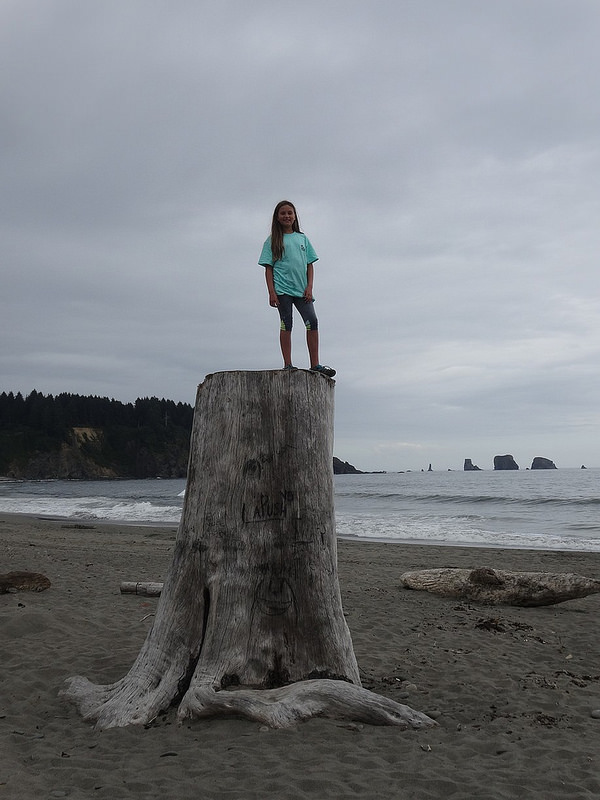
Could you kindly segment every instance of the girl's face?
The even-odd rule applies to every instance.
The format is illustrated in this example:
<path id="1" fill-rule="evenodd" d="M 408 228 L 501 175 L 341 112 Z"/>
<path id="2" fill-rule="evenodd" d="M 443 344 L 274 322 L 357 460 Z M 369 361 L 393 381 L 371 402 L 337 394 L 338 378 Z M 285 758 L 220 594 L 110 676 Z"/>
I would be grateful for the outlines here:
<path id="1" fill-rule="evenodd" d="M 293 232 L 293 225 L 296 219 L 294 209 L 289 205 L 282 205 L 277 214 L 277 219 L 282 228 L 285 233 L 289 233 Z"/>

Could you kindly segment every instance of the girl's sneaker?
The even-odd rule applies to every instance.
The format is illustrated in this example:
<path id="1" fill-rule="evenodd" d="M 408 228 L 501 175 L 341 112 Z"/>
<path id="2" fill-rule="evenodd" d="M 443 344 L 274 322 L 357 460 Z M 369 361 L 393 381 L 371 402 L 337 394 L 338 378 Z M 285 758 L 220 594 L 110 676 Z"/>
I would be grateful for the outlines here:
<path id="1" fill-rule="evenodd" d="M 318 365 L 311 367 L 311 371 L 317 372 L 328 377 L 334 377 L 336 374 L 336 370 L 328 366 L 318 364 Z"/>
<path id="2" fill-rule="evenodd" d="M 291 364 L 286 364 L 283 369 L 285 370 L 292 371 L 297 371 L 298 368 L 296 367 Z"/>

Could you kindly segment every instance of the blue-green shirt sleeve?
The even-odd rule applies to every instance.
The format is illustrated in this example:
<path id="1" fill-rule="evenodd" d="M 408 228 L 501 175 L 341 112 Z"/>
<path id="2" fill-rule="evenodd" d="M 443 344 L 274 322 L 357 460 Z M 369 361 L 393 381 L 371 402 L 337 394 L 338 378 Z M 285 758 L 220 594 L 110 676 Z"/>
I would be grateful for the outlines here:
<path id="1" fill-rule="evenodd" d="M 273 266 L 273 259 L 271 247 L 271 241 L 270 237 L 264 242 L 263 246 L 258 263 L 262 266 Z"/>
<path id="2" fill-rule="evenodd" d="M 306 236 L 306 256 L 307 264 L 313 263 L 319 259 L 312 245 Z"/>

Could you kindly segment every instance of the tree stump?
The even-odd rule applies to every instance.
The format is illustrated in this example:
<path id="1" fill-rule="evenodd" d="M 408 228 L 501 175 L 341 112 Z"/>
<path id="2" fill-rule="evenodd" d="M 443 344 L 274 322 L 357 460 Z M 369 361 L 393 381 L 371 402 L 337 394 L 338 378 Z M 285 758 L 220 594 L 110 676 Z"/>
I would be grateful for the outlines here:
<path id="1" fill-rule="evenodd" d="M 63 693 L 99 728 L 148 723 L 169 706 L 179 702 L 178 717 L 236 714 L 280 727 L 314 715 L 353 718 L 377 724 L 423 727 L 435 724 L 428 716 L 362 689 L 349 631 L 343 613 L 338 580 L 332 473 L 334 382 L 319 374 L 301 371 L 222 372 L 207 376 L 197 393 L 184 506 L 171 564 L 161 592 L 154 623 L 129 674 L 112 685 L 96 685 L 80 675 L 69 679 Z"/>

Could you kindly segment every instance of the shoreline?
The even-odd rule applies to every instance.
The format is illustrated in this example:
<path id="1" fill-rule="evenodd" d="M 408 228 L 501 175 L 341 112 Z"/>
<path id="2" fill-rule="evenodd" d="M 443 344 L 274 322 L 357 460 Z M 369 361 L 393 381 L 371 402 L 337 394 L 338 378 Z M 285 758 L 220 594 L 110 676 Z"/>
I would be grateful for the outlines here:
<path id="1" fill-rule="evenodd" d="M 566 797 L 577 800 L 600 795 L 600 720 L 591 715 L 600 708 L 600 638 L 597 634 L 600 594 L 541 608 L 490 607 L 400 588 L 400 575 L 407 570 L 448 566 L 577 573 L 600 577 L 600 553 L 481 548 L 353 541 L 338 538 L 338 568 L 343 604 L 364 687 L 436 716 L 439 727 L 426 733 L 316 719 L 279 732 L 239 719 L 196 720 L 177 725 L 173 708 L 148 725 L 98 732 L 57 694 L 68 677 L 82 674 L 95 683 L 113 683 L 128 673 L 150 628 L 159 599 L 119 594 L 121 580 L 164 581 L 174 553 L 174 528 L 73 522 L 0 514 L 1 571 L 26 570 L 47 574 L 53 585 L 43 593 L 19 592 L 0 596 L 0 644 L 3 694 L 0 700 L 0 781 L 5 797 L 49 797 L 162 800 L 173 796 L 187 800 L 203 795 L 211 800 L 321 800 L 325 797 L 394 800 L 403 795 L 419 800 L 449 796 L 456 800 Z"/>
<path id="2" fill-rule="evenodd" d="M 573 554 L 596 554 L 600 557 L 600 542 L 597 550 L 587 550 L 582 548 L 568 547 L 557 548 L 547 547 L 521 547 L 517 545 L 486 543 L 475 543 L 454 541 L 407 539 L 388 539 L 381 537 L 364 537 L 352 535 L 336 534 L 337 542 L 353 542 L 359 544 L 397 545 L 404 546 L 443 548 L 465 548 L 470 550 L 495 551 L 507 550 L 511 551 L 536 553 L 541 552 Z M 161 529 L 170 531 L 176 534 L 180 522 L 163 522 L 120 520 L 76 517 L 66 517 L 55 515 L 30 513 L 4 512 L 0 511 L 0 519 L 14 520 L 17 525 L 21 519 L 35 521 L 57 523 L 79 529 L 110 528 L 119 527 L 129 529 Z"/>

